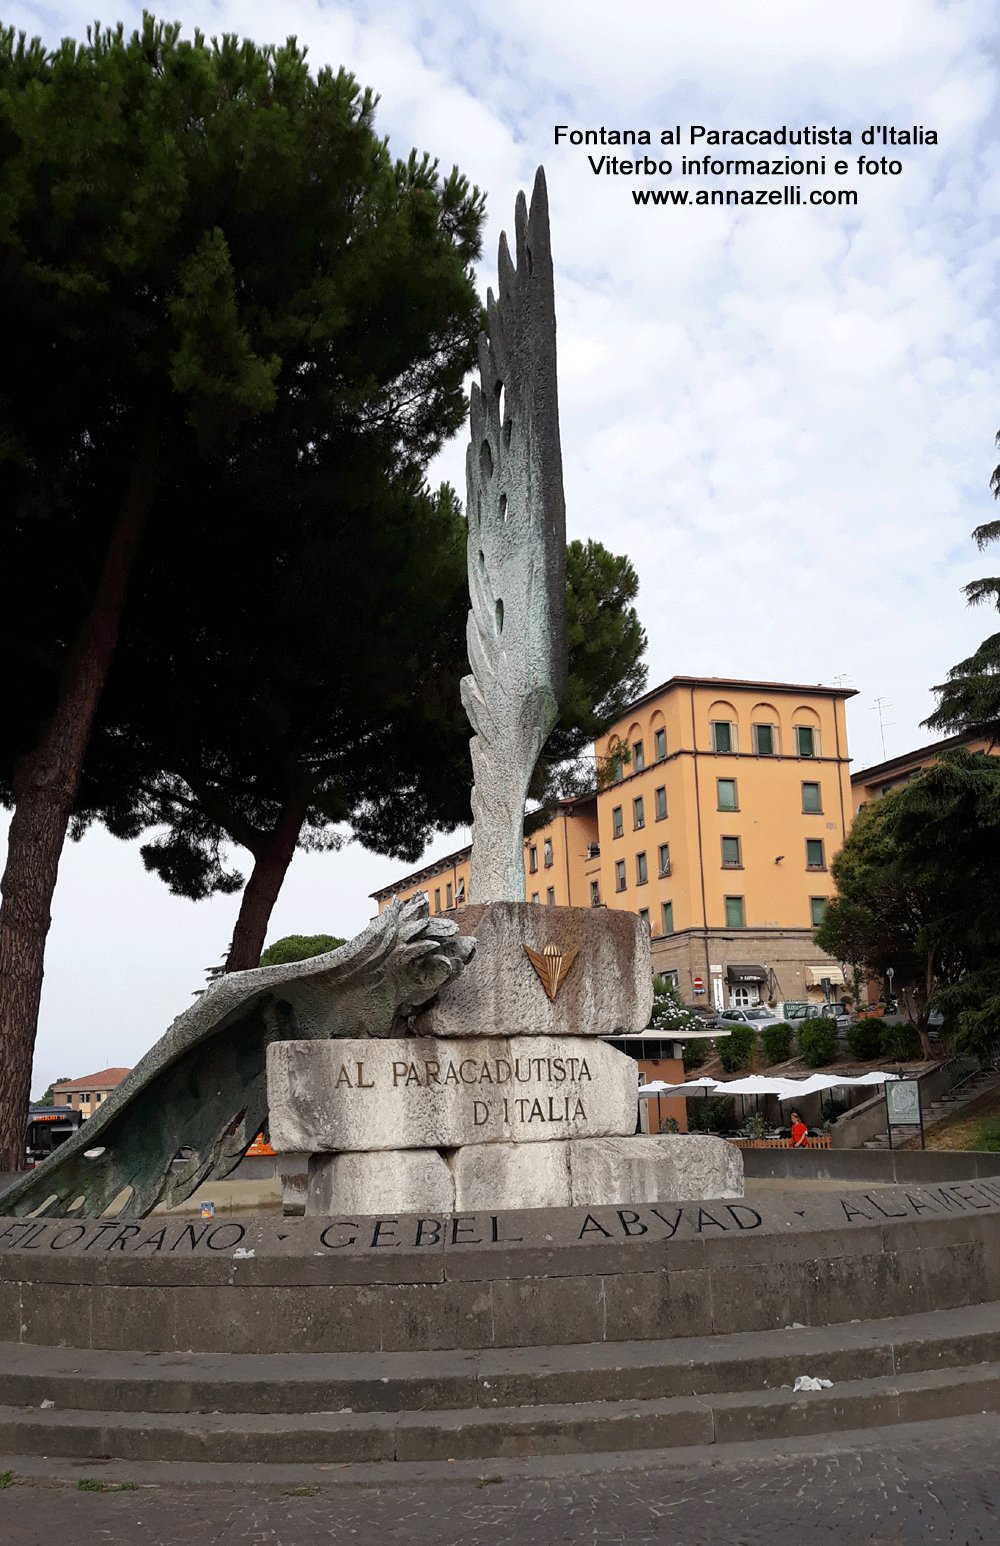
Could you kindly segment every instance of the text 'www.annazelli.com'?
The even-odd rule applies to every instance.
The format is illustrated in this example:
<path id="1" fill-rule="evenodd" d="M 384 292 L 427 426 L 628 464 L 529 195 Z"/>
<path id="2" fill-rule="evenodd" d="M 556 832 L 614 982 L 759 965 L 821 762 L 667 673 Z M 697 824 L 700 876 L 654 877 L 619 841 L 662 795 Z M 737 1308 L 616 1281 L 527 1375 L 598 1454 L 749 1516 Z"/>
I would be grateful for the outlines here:
<path id="1" fill-rule="evenodd" d="M 856 189 L 810 189 L 804 196 L 800 185 L 784 185 L 780 188 L 762 189 L 700 189 L 693 193 L 687 189 L 677 190 L 631 189 L 634 203 L 638 205 L 684 205 L 707 207 L 714 205 L 755 205 L 760 206 L 809 204 L 815 206 L 858 205 L 858 194 Z"/>

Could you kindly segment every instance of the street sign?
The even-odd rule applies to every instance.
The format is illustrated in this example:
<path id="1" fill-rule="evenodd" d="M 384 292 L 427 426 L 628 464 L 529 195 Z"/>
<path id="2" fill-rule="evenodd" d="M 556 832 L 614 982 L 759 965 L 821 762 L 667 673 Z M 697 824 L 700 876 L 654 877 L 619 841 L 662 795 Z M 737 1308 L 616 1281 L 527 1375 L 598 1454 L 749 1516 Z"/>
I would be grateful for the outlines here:
<path id="1" fill-rule="evenodd" d="M 693 980 L 693 989 L 695 993 L 700 993 L 704 992 L 704 980 L 699 976 L 695 976 Z"/>
<path id="2" fill-rule="evenodd" d="M 915 1078 L 902 1078 L 886 1082 L 885 1089 L 887 1120 L 891 1147 L 893 1126 L 919 1126 L 921 1133 L 921 1149 L 925 1147 L 923 1122 L 920 1100 L 919 1081 Z"/>

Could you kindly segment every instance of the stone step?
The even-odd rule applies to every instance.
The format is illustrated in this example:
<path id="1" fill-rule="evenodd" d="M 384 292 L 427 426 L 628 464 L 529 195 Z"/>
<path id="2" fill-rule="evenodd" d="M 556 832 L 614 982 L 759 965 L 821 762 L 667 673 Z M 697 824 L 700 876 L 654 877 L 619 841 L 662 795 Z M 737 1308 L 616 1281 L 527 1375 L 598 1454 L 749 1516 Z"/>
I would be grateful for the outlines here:
<path id="1" fill-rule="evenodd" d="M 300 1355 L 145 1354 L 9 1345 L 0 1347 L 0 1454 L 151 1461 L 282 1462 L 476 1458 L 524 1453 L 584 1453 L 756 1437 L 958 1414 L 990 1407 L 1000 1386 L 1000 1305 L 986 1304 L 864 1323 L 659 1341 L 457 1352 Z M 834 1385 L 811 1417 L 790 1388 L 800 1373 L 830 1379 Z"/>
<path id="2" fill-rule="evenodd" d="M 941 1369 L 844 1382 L 814 1393 L 783 1389 L 642 1400 L 401 1413 L 223 1414 L 164 1414 L 0 1408 L 0 1452 L 8 1456 L 43 1453 L 47 1458 L 228 1464 L 414 1462 L 549 1455 L 592 1454 L 771 1439 L 886 1426 L 1000 1410 L 1000 1362 L 953 1369 Z"/>

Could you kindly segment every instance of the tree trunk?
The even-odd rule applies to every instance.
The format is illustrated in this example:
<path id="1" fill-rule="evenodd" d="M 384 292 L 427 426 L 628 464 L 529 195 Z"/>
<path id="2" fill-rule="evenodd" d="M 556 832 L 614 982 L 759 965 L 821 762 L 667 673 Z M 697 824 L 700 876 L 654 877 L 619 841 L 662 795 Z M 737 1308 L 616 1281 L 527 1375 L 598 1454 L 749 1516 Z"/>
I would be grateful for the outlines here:
<path id="1" fill-rule="evenodd" d="M 254 868 L 244 890 L 240 909 L 225 969 L 226 973 L 258 967 L 265 940 L 269 919 L 295 851 L 308 806 L 308 798 L 300 793 L 287 800 L 281 815 L 267 842 L 256 851 Z"/>
<path id="2" fill-rule="evenodd" d="M 23 1168 L 25 1129 L 51 903 L 63 846 L 95 714 L 117 642 L 118 627 L 129 577 L 155 489 L 157 429 L 150 413 L 143 427 L 126 494 L 110 539 L 94 603 L 71 648 L 61 680 L 59 702 L 35 748 L 17 762 L 13 776 L 14 813 L 9 830 L 7 862 L 0 890 L 0 1171 Z"/>

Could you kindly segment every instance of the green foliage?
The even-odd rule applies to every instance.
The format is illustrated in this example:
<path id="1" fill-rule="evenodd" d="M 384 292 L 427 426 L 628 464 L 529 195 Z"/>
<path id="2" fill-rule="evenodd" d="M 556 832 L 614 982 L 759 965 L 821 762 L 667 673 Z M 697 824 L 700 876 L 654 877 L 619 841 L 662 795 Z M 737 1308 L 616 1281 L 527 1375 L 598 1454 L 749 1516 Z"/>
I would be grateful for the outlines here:
<path id="1" fill-rule="evenodd" d="M 1000 1152 L 1000 1118 L 993 1117 L 983 1122 L 978 1131 L 974 1147 L 978 1152 Z"/>
<path id="2" fill-rule="evenodd" d="M 905 1061 L 920 1058 L 922 1053 L 921 1041 L 916 1029 L 907 1022 L 900 1023 L 882 1022 L 880 1026 L 880 1051 L 884 1058 L 901 1061 Z"/>
<path id="3" fill-rule="evenodd" d="M 730 1035 L 716 1039 L 714 1045 L 724 1071 L 730 1073 L 748 1069 L 752 1066 L 757 1046 L 757 1036 L 752 1026 L 734 1023 Z"/>
<path id="4" fill-rule="evenodd" d="M 41 1106 L 52 1106 L 55 1104 L 54 1099 L 54 1089 L 57 1084 L 65 1083 L 73 1076 L 61 1076 L 49 1085 L 40 1099 L 32 1103 Z"/>
<path id="5" fill-rule="evenodd" d="M 593 742 L 646 687 L 647 667 L 642 659 L 648 640 L 632 604 L 639 590 L 638 576 L 627 557 L 614 555 L 596 541 L 573 541 L 567 546 L 567 608 L 568 676 L 564 709 L 538 760 L 529 793 L 540 805 L 526 823 L 526 831 L 534 830 L 550 821 L 557 797 L 587 792 L 594 788 Z M 630 748 L 623 743 L 619 760 L 627 764 L 631 757 Z M 610 782 L 614 773 L 609 766 L 599 776 L 599 782 Z"/>
<path id="6" fill-rule="evenodd" d="M 753 1141 L 759 1141 L 764 1138 L 767 1128 L 767 1123 L 762 1113 L 754 1112 L 747 1121 L 746 1128 L 748 1137 Z"/>
<path id="7" fill-rule="evenodd" d="M 878 1057 L 882 1049 L 882 1039 L 883 1022 L 878 1017 L 865 1017 L 859 1019 L 849 1027 L 847 1034 L 848 1046 L 852 1056 L 859 1060 L 870 1061 Z"/>
<path id="8" fill-rule="evenodd" d="M 78 630 L 84 628 L 130 478 L 149 490 L 143 535 L 118 630 L 119 641 L 80 788 L 74 836 L 96 817 L 122 838 L 165 827 L 143 856 L 177 893 L 193 897 L 240 888 L 243 878 L 225 866 L 220 846 L 231 840 L 271 866 L 295 846 L 335 846 L 331 822 L 378 834 L 387 851 L 414 856 L 439 818 L 457 819 L 456 757 L 441 757 L 441 718 L 453 725 L 464 621 L 465 521 L 452 491 L 427 489 L 423 469 L 466 416 L 464 378 L 474 363 L 481 313 L 474 273 L 484 215 L 483 197 L 455 170 L 445 179 L 427 157 L 395 162 L 374 127 L 375 98 L 344 71 L 311 73 L 295 40 L 274 49 L 227 37 L 209 43 L 147 17 L 135 35 L 94 30 L 82 46 L 67 40 L 53 52 L 0 31 L 0 334 L 0 508 L 0 566 L 7 580 L 4 632 L 20 691 L 0 724 L 0 795 L 9 798 L 17 759 L 35 744 L 59 693 Z"/>
<path id="9" fill-rule="evenodd" d="M 816 1068 L 828 1065 L 835 1061 L 837 1050 L 837 1034 L 835 1021 L 825 1016 L 806 1020 L 800 1023 L 797 1033 L 799 1051 L 808 1067 Z"/>
<path id="10" fill-rule="evenodd" d="M 848 1103 L 838 1101 L 832 1097 L 821 1102 L 821 1114 L 824 1124 L 827 1129 L 851 1108 Z"/>
<path id="11" fill-rule="evenodd" d="M 658 1127 L 659 1134 L 664 1134 L 677 1133 L 680 1131 L 677 1119 L 673 1117 L 661 1118 Z"/>
<path id="12" fill-rule="evenodd" d="M 936 710 L 924 723 L 930 728 L 950 734 L 967 734 L 985 739 L 994 747 L 1000 740 L 1000 633 L 985 639 L 974 654 L 951 669 L 946 682 L 934 688 L 939 700 Z M 963 588 L 970 605 L 993 604 L 1000 610 L 1000 577 L 986 577 L 972 582 Z M 981 552 L 989 543 L 1000 539 L 1000 521 L 993 521 L 977 527 L 972 534 Z M 991 486 L 995 497 L 1000 496 L 1000 466 L 992 473 Z"/>
<path id="13" fill-rule="evenodd" d="M 1000 869 L 1000 758 L 959 748 L 949 751 L 901 789 L 862 809 L 832 868 L 838 891 L 814 937 L 820 945 L 838 958 L 856 962 L 881 975 L 892 964 L 903 1005 L 921 1037 L 925 1055 L 931 1055 L 925 1027 L 932 1002 L 948 1016 L 960 1016 L 960 1042 L 971 1046 L 987 1044 L 1000 1021 L 1000 896 L 994 880 Z"/>
<path id="14" fill-rule="evenodd" d="M 765 1026 L 761 1033 L 761 1042 L 766 1066 L 771 1066 L 788 1060 L 791 1054 L 792 1033 L 790 1024 L 786 1023 Z"/>
<path id="15" fill-rule="evenodd" d="M 683 1066 L 686 1074 L 703 1066 L 707 1060 L 708 1055 L 705 1049 L 705 1042 L 701 1040 L 692 1040 L 683 1042 Z"/>
<path id="16" fill-rule="evenodd" d="M 8 1488 L 13 1484 L 14 1478 L 14 1473 L 10 1470 L 0 1472 L 0 1490 L 4 1490 Z"/>
<path id="17" fill-rule="evenodd" d="M 736 1131 L 737 1126 L 734 1097 L 712 1096 L 707 1098 L 700 1097 L 688 1100 L 688 1127 L 690 1132 L 713 1133 Z"/>
<path id="18" fill-rule="evenodd" d="M 346 942 L 343 938 L 324 935 L 306 936 L 292 935 L 281 938 L 266 948 L 260 958 L 260 966 L 270 966 L 300 961 L 334 950 Z"/>

